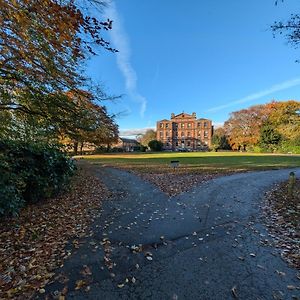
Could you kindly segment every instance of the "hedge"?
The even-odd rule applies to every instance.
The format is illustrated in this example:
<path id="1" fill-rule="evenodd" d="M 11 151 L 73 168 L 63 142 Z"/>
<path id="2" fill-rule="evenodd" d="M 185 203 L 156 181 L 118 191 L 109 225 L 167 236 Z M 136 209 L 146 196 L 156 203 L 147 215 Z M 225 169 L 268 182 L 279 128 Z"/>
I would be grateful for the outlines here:
<path id="1" fill-rule="evenodd" d="M 38 144 L 1 140 L 0 145 L 0 216 L 9 215 L 16 215 L 21 207 L 29 203 L 37 202 L 56 195 L 68 184 L 70 178 L 73 174 L 75 169 L 75 165 L 57 145 Z"/>

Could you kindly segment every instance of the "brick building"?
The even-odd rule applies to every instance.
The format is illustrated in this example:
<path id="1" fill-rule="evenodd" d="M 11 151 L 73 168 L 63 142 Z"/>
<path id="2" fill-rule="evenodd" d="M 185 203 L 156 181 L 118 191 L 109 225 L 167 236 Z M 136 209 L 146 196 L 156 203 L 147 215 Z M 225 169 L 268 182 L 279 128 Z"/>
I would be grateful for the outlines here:
<path id="1" fill-rule="evenodd" d="M 207 150 L 211 145 L 211 141 L 213 130 L 212 121 L 204 118 L 197 119 L 196 113 L 192 113 L 192 115 L 183 112 L 183 113 L 176 115 L 172 112 L 170 120 L 165 119 L 157 122 L 157 140 L 163 142 L 165 150 L 181 150 L 183 149 L 192 151 L 193 150 Z"/>

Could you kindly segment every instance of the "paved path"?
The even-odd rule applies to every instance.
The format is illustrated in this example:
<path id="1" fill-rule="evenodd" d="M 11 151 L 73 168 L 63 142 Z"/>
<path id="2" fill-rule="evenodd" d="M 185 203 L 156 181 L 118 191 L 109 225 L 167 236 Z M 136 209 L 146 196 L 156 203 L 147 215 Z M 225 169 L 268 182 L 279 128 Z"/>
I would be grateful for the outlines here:
<path id="1" fill-rule="evenodd" d="M 266 190 L 273 184 L 288 177 L 289 170 L 266 171 L 232 175 L 215 179 L 178 196 L 170 198 L 149 183 L 143 181 L 131 173 L 115 169 L 99 168 L 97 174 L 110 190 L 114 191 L 111 199 L 103 203 L 103 210 L 91 229 L 91 235 L 81 241 L 79 249 L 72 250 L 72 254 L 58 273 L 64 274 L 69 278 L 67 299 L 209 299 L 262 299 L 300 299 L 300 289 L 289 290 L 287 286 L 300 286 L 296 270 L 288 267 L 274 248 L 264 245 L 264 240 L 270 238 L 260 220 L 259 206 Z M 57 282 L 46 288 L 47 293 L 62 289 L 65 285 Z M 85 287 L 75 290 L 75 282 L 81 279 L 88 281 L 88 293 Z M 134 253 L 129 249 L 140 244 L 142 252 Z M 84 272 L 83 264 L 89 266 Z M 295 173 L 300 177 L 300 168 Z"/>

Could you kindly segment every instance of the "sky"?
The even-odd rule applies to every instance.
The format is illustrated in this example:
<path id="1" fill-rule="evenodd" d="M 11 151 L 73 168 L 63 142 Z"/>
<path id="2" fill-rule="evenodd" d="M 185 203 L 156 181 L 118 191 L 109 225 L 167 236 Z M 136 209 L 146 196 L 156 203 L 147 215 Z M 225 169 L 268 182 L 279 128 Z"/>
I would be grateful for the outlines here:
<path id="1" fill-rule="evenodd" d="M 300 0 L 286 0 L 275 6 L 275 0 L 188 0 L 184 1 L 174 0 L 113 0 L 97 18 L 113 20 L 113 28 L 104 36 L 120 52 L 113 54 L 102 49 L 97 56 L 90 59 L 86 67 L 86 72 L 95 82 L 100 83 L 108 94 L 122 97 L 115 101 L 108 101 L 102 104 L 107 106 L 110 113 L 115 114 L 121 136 L 133 136 L 155 126 L 157 121 L 170 118 L 171 113 L 178 114 L 182 112 L 190 113 L 196 112 L 198 118 L 210 118 L 217 127 L 229 118 L 230 113 L 250 106 L 269 102 L 273 100 L 281 101 L 300 98 L 300 63 L 295 62 L 300 56 L 300 50 L 292 48 L 282 36 L 273 37 L 270 27 L 275 21 L 288 19 L 291 14 L 300 12 Z"/>

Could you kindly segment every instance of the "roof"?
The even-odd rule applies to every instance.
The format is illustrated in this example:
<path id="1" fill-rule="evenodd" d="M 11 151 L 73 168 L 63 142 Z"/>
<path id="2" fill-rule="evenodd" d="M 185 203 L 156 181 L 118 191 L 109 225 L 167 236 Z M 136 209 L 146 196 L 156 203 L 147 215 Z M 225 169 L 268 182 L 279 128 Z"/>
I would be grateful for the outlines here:
<path id="1" fill-rule="evenodd" d="M 184 113 L 181 113 L 177 115 L 176 115 L 171 119 L 180 119 L 184 118 L 191 119 L 189 118 L 195 119 L 195 115 L 188 114 L 183 112 Z"/>
<path id="2" fill-rule="evenodd" d="M 120 137 L 120 139 L 122 142 L 129 143 L 134 143 L 138 144 L 138 141 L 134 139 L 124 138 Z"/>

